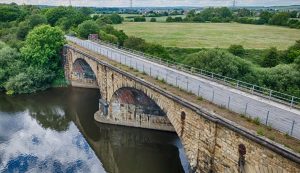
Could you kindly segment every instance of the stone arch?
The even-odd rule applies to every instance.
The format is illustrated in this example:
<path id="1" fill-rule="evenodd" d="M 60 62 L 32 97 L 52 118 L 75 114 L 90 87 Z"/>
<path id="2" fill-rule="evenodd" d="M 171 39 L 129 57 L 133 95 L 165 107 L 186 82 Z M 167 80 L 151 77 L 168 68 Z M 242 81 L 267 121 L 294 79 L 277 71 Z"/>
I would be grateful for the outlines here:
<path id="1" fill-rule="evenodd" d="M 69 62 L 69 79 L 71 82 L 73 86 L 83 87 L 92 88 L 99 88 L 98 85 L 98 77 L 97 62 L 94 61 L 82 55 L 77 53 L 72 52 L 70 53 L 73 58 Z"/>
<path id="2" fill-rule="evenodd" d="M 165 109 L 163 109 L 157 104 L 157 100 L 153 97 L 143 90 L 137 88 L 133 86 L 124 86 L 119 87 L 111 87 L 116 88 L 110 95 L 107 99 L 108 105 L 108 115 L 101 115 L 106 118 L 106 123 L 116 124 L 128 126 L 132 126 L 151 129 L 161 130 L 166 131 L 170 131 L 174 132 L 175 130 L 169 119 L 166 114 Z"/>
<path id="3" fill-rule="evenodd" d="M 110 111 L 114 111 L 113 107 L 117 108 L 116 107 L 116 106 L 121 107 L 126 107 L 131 110 L 128 111 L 134 111 L 137 113 L 149 114 L 155 116 L 164 116 L 166 115 L 164 111 L 156 104 L 154 100 L 149 97 L 142 91 L 135 88 L 129 87 L 122 87 L 117 89 L 112 96 L 109 101 L 109 105 Z"/>

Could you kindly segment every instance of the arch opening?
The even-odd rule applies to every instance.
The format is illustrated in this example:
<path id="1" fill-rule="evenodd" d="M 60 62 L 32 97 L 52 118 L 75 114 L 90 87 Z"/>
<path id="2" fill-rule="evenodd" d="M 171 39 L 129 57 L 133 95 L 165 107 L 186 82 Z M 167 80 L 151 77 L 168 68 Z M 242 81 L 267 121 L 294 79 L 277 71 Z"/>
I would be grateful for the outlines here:
<path id="1" fill-rule="evenodd" d="M 71 77 L 73 81 L 78 81 L 78 82 L 86 84 L 91 85 L 97 86 L 98 84 L 97 83 L 96 76 L 90 65 L 83 59 L 79 58 L 78 60 L 77 58 L 73 64 L 72 73 L 71 72 Z"/>

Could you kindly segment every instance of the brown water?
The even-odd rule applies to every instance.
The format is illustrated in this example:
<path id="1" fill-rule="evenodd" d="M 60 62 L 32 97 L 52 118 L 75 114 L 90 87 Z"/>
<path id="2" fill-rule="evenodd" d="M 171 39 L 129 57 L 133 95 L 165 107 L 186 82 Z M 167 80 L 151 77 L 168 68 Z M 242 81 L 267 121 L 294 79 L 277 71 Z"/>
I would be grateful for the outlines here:
<path id="1" fill-rule="evenodd" d="M 73 88 L 62 88 L 58 89 L 53 89 L 36 94 L 13 96 L 0 95 L 0 172 L 91 172 L 132 173 L 176 173 L 187 172 L 188 168 L 188 162 L 185 156 L 179 139 L 176 134 L 157 131 L 102 124 L 96 123 L 93 118 L 93 114 L 97 111 L 99 95 L 97 90 Z"/>

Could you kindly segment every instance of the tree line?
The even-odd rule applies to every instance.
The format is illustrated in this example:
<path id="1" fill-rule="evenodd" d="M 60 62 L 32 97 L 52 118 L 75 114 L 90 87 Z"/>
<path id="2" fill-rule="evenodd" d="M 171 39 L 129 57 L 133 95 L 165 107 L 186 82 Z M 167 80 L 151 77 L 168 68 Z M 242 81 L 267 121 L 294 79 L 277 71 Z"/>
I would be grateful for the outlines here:
<path id="1" fill-rule="evenodd" d="M 246 24 L 254 24 L 261 25 L 265 24 L 281 26 L 287 26 L 292 28 L 296 28 L 300 29 L 300 23 L 299 16 L 297 11 L 288 11 L 284 12 L 268 11 L 267 10 L 256 12 L 249 10 L 245 8 L 236 10 L 232 10 L 226 7 L 216 8 L 207 8 L 198 13 L 194 9 L 188 12 L 185 18 L 179 17 L 174 18 L 170 16 L 166 19 L 166 22 L 197 22 L 201 23 L 208 22 L 219 23 L 236 22 Z"/>

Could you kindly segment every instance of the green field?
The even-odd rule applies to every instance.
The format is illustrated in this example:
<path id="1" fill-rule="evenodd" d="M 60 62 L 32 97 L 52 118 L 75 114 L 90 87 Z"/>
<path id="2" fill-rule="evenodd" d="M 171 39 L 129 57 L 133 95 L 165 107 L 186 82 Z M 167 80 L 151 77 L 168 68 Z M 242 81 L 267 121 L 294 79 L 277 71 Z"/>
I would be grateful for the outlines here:
<path id="1" fill-rule="evenodd" d="M 233 44 L 241 44 L 246 48 L 265 49 L 273 46 L 279 49 L 285 49 L 291 45 L 294 44 L 295 40 L 300 39 L 300 29 L 293 29 L 275 26 L 257 25 L 230 23 L 162 23 L 138 22 L 140 23 L 132 22 L 124 22 L 123 24 L 115 25 L 115 28 L 124 30 L 126 34 L 143 38 L 152 43 L 158 43 L 170 47 L 195 48 L 203 47 L 208 48 L 220 47 L 221 48 L 226 48 Z"/>

